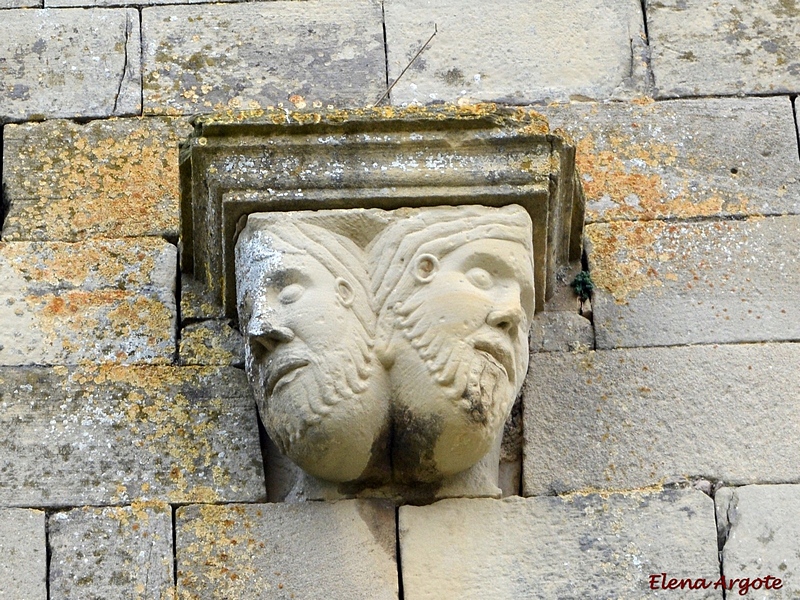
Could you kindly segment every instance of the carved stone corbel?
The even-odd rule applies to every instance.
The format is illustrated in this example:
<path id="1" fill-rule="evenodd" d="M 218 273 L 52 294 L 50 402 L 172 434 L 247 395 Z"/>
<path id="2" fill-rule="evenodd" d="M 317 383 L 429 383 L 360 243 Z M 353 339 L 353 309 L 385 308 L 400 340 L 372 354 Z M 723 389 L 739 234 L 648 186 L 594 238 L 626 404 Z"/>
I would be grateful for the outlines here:
<path id="1" fill-rule="evenodd" d="M 584 205 L 573 166 L 575 149 L 547 131 L 546 123 L 533 112 L 483 107 L 356 111 L 350 113 L 237 115 L 198 119 L 195 136 L 183 147 L 183 268 L 203 280 L 246 337 L 246 366 L 264 424 L 275 445 L 320 485 L 306 485 L 305 496 L 330 497 L 322 488 L 332 485 L 346 495 L 368 488 L 379 494 L 407 498 L 424 488 L 424 495 L 496 495 L 496 458 L 503 426 L 527 373 L 529 323 L 552 291 L 556 270 L 579 257 Z"/>

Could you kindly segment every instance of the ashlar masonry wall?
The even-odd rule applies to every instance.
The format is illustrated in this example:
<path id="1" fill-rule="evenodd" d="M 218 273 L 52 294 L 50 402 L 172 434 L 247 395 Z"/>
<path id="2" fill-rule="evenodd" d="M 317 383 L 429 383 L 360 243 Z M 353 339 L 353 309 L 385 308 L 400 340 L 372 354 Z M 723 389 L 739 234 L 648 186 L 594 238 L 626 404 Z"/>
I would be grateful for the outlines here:
<path id="1" fill-rule="evenodd" d="M 624 0 L 554 1 L 288 0 L 222 3 L 0 0 L 0 112 L 4 211 L 0 247 L 0 597 L 13 598 L 538 598 L 723 598 L 722 573 L 729 593 L 788 599 L 800 593 L 800 549 L 796 532 L 800 505 L 799 320 L 795 304 L 800 288 L 800 167 L 794 104 L 800 89 L 800 5 L 791 0 Z M 507 439 L 504 468 L 507 499 L 448 499 L 428 506 L 395 506 L 366 500 L 303 504 L 269 503 L 259 423 L 242 367 L 241 336 L 190 278 L 179 276 L 178 142 L 191 132 L 190 116 L 211 111 L 352 108 L 374 104 L 436 30 L 436 34 L 392 90 L 384 104 L 487 101 L 535 107 L 575 140 L 587 203 L 585 264 L 597 287 L 582 311 L 566 285 L 531 329 L 531 365 L 519 413 Z"/>

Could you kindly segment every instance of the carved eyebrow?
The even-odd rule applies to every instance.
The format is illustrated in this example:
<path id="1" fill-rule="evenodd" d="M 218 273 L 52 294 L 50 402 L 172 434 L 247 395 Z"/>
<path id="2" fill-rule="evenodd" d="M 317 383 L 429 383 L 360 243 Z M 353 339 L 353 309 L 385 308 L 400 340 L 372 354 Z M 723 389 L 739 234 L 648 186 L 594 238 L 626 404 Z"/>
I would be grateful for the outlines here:
<path id="1" fill-rule="evenodd" d="M 514 261 L 508 260 L 504 257 L 493 253 L 477 250 L 468 255 L 463 259 L 461 267 L 464 271 L 476 267 L 486 268 L 498 271 L 500 275 L 516 277 L 522 273 L 519 265 Z"/>

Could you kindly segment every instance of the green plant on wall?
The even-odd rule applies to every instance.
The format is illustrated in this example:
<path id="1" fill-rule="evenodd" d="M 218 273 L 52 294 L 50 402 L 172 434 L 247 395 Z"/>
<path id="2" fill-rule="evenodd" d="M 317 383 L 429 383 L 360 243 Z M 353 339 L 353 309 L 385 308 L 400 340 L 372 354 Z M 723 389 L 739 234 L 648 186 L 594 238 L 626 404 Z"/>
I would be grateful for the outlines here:
<path id="1" fill-rule="evenodd" d="M 572 281 L 571 286 L 582 302 L 584 302 L 590 298 L 592 290 L 594 289 L 594 285 L 591 279 L 590 273 L 587 271 L 580 271 Z"/>

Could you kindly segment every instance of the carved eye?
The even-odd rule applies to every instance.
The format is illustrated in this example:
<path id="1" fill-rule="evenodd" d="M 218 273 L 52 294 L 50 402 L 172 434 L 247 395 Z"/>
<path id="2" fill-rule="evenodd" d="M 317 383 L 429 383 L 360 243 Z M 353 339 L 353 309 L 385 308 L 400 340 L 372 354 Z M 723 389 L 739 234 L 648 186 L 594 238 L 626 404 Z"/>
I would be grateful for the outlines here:
<path id="1" fill-rule="evenodd" d="M 303 295 L 305 288 L 299 284 L 290 284 L 281 290 L 281 291 L 278 295 L 279 302 L 283 304 L 290 304 L 296 302 Z"/>
<path id="2" fill-rule="evenodd" d="M 467 271 L 466 276 L 467 280 L 479 289 L 486 290 L 491 288 L 494 282 L 492 277 L 486 270 L 476 267 Z"/>

